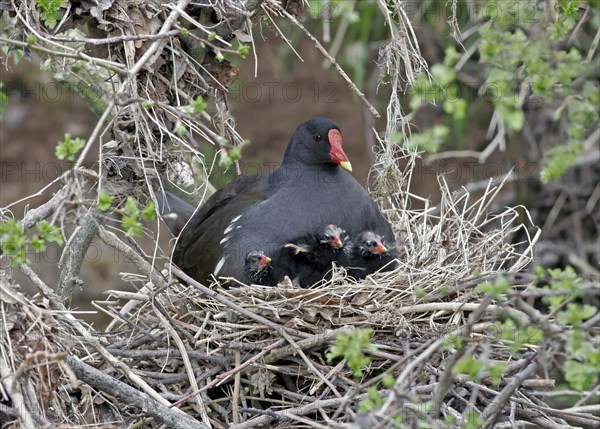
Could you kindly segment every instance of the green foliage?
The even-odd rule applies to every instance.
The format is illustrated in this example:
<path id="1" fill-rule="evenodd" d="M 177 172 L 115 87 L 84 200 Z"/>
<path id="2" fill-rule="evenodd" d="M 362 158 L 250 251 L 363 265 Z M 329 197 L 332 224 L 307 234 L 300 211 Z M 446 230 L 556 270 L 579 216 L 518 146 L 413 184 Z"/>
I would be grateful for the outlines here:
<path id="1" fill-rule="evenodd" d="M 335 345 L 331 347 L 326 360 L 330 362 L 338 357 L 342 357 L 346 360 L 348 365 L 356 377 L 362 376 L 362 369 L 371 363 L 370 358 L 364 354 L 364 351 L 373 351 L 377 348 L 370 341 L 374 330 L 370 328 L 359 328 L 350 333 L 341 332 L 337 334 Z"/>
<path id="2" fill-rule="evenodd" d="M 549 284 L 541 288 L 543 290 L 548 290 L 564 292 L 565 294 L 544 296 L 541 301 L 548 305 L 551 313 L 555 313 L 565 302 L 574 298 L 583 296 L 583 291 L 579 290 L 583 283 L 583 279 L 579 278 L 576 272 L 570 265 L 562 269 L 552 269 L 546 270 L 541 267 L 536 267 L 536 274 L 538 281 L 543 281 Z M 538 288 L 531 288 L 534 291 Z"/>
<path id="3" fill-rule="evenodd" d="M 472 381 L 477 381 L 480 377 L 480 373 L 484 370 L 485 364 L 484 360 L 476 359 L 470 355 L 465 355 L 459 360 L 453 368 L 453 373 L 458 374 L 467 374 Z"/>
<path id="4" fill-rule="evenodd" d="M 527 345 L 535 345 L 540 343 L 543 338 L 543 331 L 533 326 L 528 325 L 524 326 L 520 326 L 513 320 L 509 318 L 503 321 L 496 321 L 492 326 L 492 328 L 496 338 L 509 344 L 511 352 L 516 353 Z"/>
<path id="5" fill-rule="evenodd" d="M 141 210 L 139 209 L 138 202 L 135 198 L 128 196 L 123 209 L 124 213 L 121 218 L 121 226 L 127 236 L 133 237 L 140 236 L 143 231 L 141 220 L 151 220 L 156 218 L 156 211 L 155 204 L 151 201 Z"/>
<path id="6" fill-rule="evenodd" d="M 388 374 L 382 379 L 382 383 L 384 387 L 388 388 L 388 389 L 393 387 L 395 383 L 395 379 L 393 375 L 392 374 Z"/>
<path id="7" fill-rule="evenodd" d="M 546 165 L 542 170 L 540 174 L 541 180 L 546 183 L 558 180 L 558 179 L 564 175 L 569 168 L 576 164 L 579 155 L 582 151 L 581 144 L 571 142 L 556 147 L 552 149 L 546 154 L 547 158 Z"/>
<path id="8" fill-rule="evenodd" d="M 64 140 L 59 142 L 56 148 L 55 153 L 58 159 L 64 160 L 65 159 L 71 161 L 75 160 L 75 156 L 85 145 L 85 140 L 78 138 L 72 139 L 70 133 L 66 133 Z"/>
<path id="9" fill-rule="evenodd" d="M 489 295 L 494 299 L 498 301 L 506 299 L 506 296 L 510 296 L 513 291 L 512 287 L 508 281 L 504 278 L 499 278 L 493 283 L 485 282 L 477 287 L 480 291 L 485 293 Z"/>
<path id="10" fill-rule="evenodd" d="M 242 155 L 242 148 L 251 142 L 249 140 L 245 140 L 243 143 L 238 146 L 232 148 L 227 150 L 222 150 L 220 153 L 219 165 L 222 169 L 226 170 L 233 166 L 237 162 L 241 159 Z"/>
<path id="11" fill-rule="evenodd" d="M 449 334 L 444 338 L 443 343 L 444 349 L 448 351 L 457 350 L 461 349 L 463 346 L 462 336 L 454 334 Z"/>
<path id="12" fill-rule="evenodd" d="M 156 209 L 155 205 L 153 201 L 150 201 L 142 211 L 141 214 L 142 219 L 147 220 L 152 220 L 156 219 Z"/>
<path id="13" fill-rule="evenodd" d="M 64 0 L 34 0 L 39 5 L 41 9 L 40 16 L 46 26 L 50 29 L 54 29 L 62 17 L 60 11 L 60 7 Z"/>
<path id="14" fill-rule="evenodd" d="M 239 43 L 237 49 L 238 54 L 244 59 L 247 57 L 250 51 L 250 46 L 245 44 Z"/>
<path id="15" fill-rule="evenodd" d="M 368 396 L 363 400 L 359 403 L 358 410 L 359 413 L 366 413 L 380 409 L 384 403 L 384 399 L 379 391 L 376 386 L 373 386 L 368 389 Z"/>
<path id="16" fill-rule="evenodd" d="M 582 323 L 594 316 L 599 310 L 594 306 L 573 301 L 584 296 L 586 292 L 582 288 L 584 280 L 580 278 L 572 267 L 568 266 L 563 269 L 545 269 L 539 266 L 534 270 L 538 281 L 548 283 L 540 289 L 563 293 L 556 295 L 543 296 L 542 301 L 549 306 L 550 313 L 555 314 L 557 322 L 567 328 L 564 332 L 567 338 L 566 347 L 566 360 L 563 367 L 565 378 L 571 388 L 580 391 L 588 389 L 598 381 L 598 368 L 600 364 L 600 347 L 597 340 L 593 342 L 581 328 Z"/>
<path id="17" fill-rule="evenodd" d="M 35 235 L 30 239 L 28 239 L 19 220 L 10 219 L 8 221 L 0 223 L 0 243 L 3 253 L 11 258 L 11 266 L 16 267 L 21 264 L 29 264 L 30 262 L 27 257 L 29 245 L 35 253 L 44 251 L 49 243 L 55 243 L 62 247 L 64 241 L 60 229 L 50 224 L 46 221 L 40 221 L 35 225 L 39 233 Z"/>
<path id="18" fill-rule="evenodd" d="M 21 264 L 27 264 L 30 262 L 27 258 L 27 238 L 19 220 L 11 219 L 0 224 L 0 240 L 3 253 L 11 258 L 11 265 L 15 267 Z"/>
<path id="19" fill-rule="evenodd" d="M 7 94 L 1 89 L 4 87 L 4 83 L 0 81 L 0 117 L 3 113 L 5 108 L 8 103 L 8 98 Z"/>
<path id="20" fill-rule="evenodd" d="M 409 105 L 412 110 L 416 110 L 425 103 L 434 104 L 436 105 L 443 101 L 442 105 L 444 112 L 448 114 L 454 121 L 461 121 L 466 117 L 467 107 L 467 102 L 464 98 L 460 97 L 456 71 L 454 69 L 458 56 L 454 46 L 451 46 L 446 49 L 444 63 L 433 65 L 430 70 L 431 78 L 425 74 L 421 74 L 418 79 L 413 88 L 413 93 Z M 449 130 L 445 127 L 443 138 L 446 138 Z"/>
<path id="21" fill-rule="evenodd" d="M 205 111 L 208 105 L 202 95 L 198 95 L 194 101 L 188 105 L 181 108 L 183 113 L 189 116 L 194 116 L 195 114 L 199 114 Z"/>
<path id="22" fill-rule="evenodd" d="M 470 411 L 466 416 L 464 416 L 465 423 L 462 425 L 462 429 L 478 429 L 482 427 L 484 423 L 478 413 L 474 411 Z"/>
<path id="23" fill-rule="evenodd" d="M 178 120 L 175 125 L 173 131 L 178 137 L 183 137 L 186 135 L 187 131 L 187 127 L 185 124 Z"/>
<path id="24" fill-rule="evenodd" d="M 492 382 L 493 385 L 498 386 L 500 383 L 501 379 L 505 372 L 508 365 L 507 363 L 495 363 L 497 364 L 492 364 L 488 366 L 488 369 Z"/>
<path id="25" fill-rule="evenodd" d="M 479 53 L 482 61 L 488 64 L 489 70 L 486 88 L 494 88 L 496 96 L 491 99 L 499 116 L 508 130 L 519 131 L 524 127 L 525 116 L 522 110 L 522 88 L 528 86 L 547 106 L 556 105 L 556 101 L 566 100 L 555 112 L 555 120 L 559 120 L 565 108 L 568 116 L 565 141 L 546 154 L 546 165 L 540 175 L 544 182 L 556 181 L 577 161 L 586 132 L 598 117 L 597 83 L 587 78 L 593 66 L 583 58 L 577 48 L 565 43 L 556 44 L 551 41 L 562 41 L 569 36 L 580 17 L 578 11 L 579 1 L 557 1 L 552 14 L 544 8 L 554 6 L 550 3 L 543 7 L 524 7 L 516 1 L 508 1 L 494 2 L 492 7 L 480 9 L 488 14 L 481 17 L 489 21 L 479 29 L 480 41 Z"/>
<path id="26" fill-rule="evenodd" d="M 113 201 L 113 198 L 106 190 L 102 189 L 99 193 L 98 197 L 98 201 L 97 205 L 99 209 L 100 210 L 104 212 L 108 210 L 111 206 Z"/>
<path id="27" fill-rule="evenodd" d="M 36 224 L 36 228 L 37 228 L 40 234 L 39 236 L 34 236 L 34 238 L 38 238 L 38 241 L 43 245 L 36 251 L 40 251 L 44 250 L 47 244 L 52 242 L 57 244 L 60 246 L 64 245 L 63 237 L 60 229 L 50 224 L 46 221 L 41 221 Z"/>

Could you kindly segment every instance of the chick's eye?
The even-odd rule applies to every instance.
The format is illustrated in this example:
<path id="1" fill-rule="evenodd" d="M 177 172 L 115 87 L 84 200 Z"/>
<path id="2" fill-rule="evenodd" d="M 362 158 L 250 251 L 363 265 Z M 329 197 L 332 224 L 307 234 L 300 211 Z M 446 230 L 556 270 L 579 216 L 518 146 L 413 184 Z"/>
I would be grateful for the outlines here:
<path id="1" fill-rule="evenodd" d="M 316 134 L 315 137 L 316 140 L 321 140 L 322 138 L 323 137 L 319 134 Z"/>
<path id="2" fill-rule="evenodd" d="M 373 247 L 377 244 L 373 241 L 370 240 L 366 242 L 367 247 Z"/>

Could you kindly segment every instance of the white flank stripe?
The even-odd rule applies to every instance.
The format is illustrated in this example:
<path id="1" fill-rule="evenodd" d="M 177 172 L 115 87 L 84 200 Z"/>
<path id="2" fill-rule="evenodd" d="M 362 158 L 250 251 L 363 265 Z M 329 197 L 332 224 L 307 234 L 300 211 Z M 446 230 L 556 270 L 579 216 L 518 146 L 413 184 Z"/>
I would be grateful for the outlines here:
<path id="1" fill-rule="evenodd" d="M 234 228 L 235 226 L 234 224 L 240 219 L 242 215 L 240 215 L 231 220 L 231 221 L 227 228 L 225 229 L 224 234 L 225 235 L 226 235 L 231 232 Z"/>
<path id="2" fill-rule="evenodd" d="M 227 257 L 225 256 L 221 258 L 216 267 L 213 274 L 216 278 L 217 277 L 225 262 Z"/>

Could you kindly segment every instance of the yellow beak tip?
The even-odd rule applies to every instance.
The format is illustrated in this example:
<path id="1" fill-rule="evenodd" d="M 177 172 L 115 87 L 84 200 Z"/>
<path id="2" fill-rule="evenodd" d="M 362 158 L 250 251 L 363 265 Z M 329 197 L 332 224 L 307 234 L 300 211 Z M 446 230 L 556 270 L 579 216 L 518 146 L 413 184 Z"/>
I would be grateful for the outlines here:
<path id="1" fill-rule="evenodd" d="M 339 165 L 346 170 L 350 172 L 352 172 L 352 166 L 350 162 L 348 161 L 341 161 Z"/>

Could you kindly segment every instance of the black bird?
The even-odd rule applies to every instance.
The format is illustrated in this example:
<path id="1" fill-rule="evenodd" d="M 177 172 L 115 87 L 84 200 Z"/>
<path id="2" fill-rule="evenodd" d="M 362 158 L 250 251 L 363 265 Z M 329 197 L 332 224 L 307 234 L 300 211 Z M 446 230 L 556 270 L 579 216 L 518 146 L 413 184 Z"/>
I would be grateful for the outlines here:
<path id="1" fill-rule="evenodd" d="M 358 235 L 354 242 L 351 254 L 351 260 L 349 274 L 355 278 L 360 279 L 379 270 L 390 271 L 397 267 L 397 263 L 394 261 L 398 256 L 396 251 L 390 245 L 386 246 L 383 237 L 372 231 L 365 231 Z"/>
<path id="2" fill-rule="evenodd" d="M 263 285 L 272 283 L 273 280 L 269 278 L 271 273 L 271 258 L 267 256 L 261 251 L 251 251 L 246 255 L 245 262 L 244 278 L 243 281 L 247 284 L 254 284 Z"/>
<path id="3" fill-rule="evenodd" d="M 185 225 L 194 213 L 195 207 L 181 198 L 167 191 L 156 191 L 155 194 L 158 204 L 158 208 L 162 218 L 165 223 L 174 236 L 178 236 Z"/>
<path id="4" fill-rule="evenodd" d="M 342 148 L 342 134 L 334 122 L 325 118 L 318 118 L 302 123 L 295 131 L 288 145 L 280 167 L 268 175 L 243 176 L 226 185 L 210 197 L 196 212 L 182 231 L 175 247 L 173 261 L 193 278 L 202 282 L 209 280 L 213 275 L 243 279 L 245 270 L 245 256 L 252 251 L 260 250 L 273 257 L 275 266 L 279 265 L 277 272 L 286 271 L 279 263 L 277 254 L 285 245 L 328 223 L 343 225 L 351 236 L 366 230 L 373 231 L 395 242 L 391 227 L 367 192 L 350 174 L 351 166 Z"/>
<path id="5" fill-rule="evenodd" d="M 325 278 L 330 280 L 331 276 L 332 263 L 335 262 L 339 267 L 349 263 L 348 254 L 349 238 L 343 229 L 330 223 L 320 231 L 317 235 L 309 234 L 283 246 L 288 252 L 283 254 L 278 272 L 282 275 L 275 274 L 277 278 L 288 274 L 296 286 L 306 288 L 316 284 Z"/>

